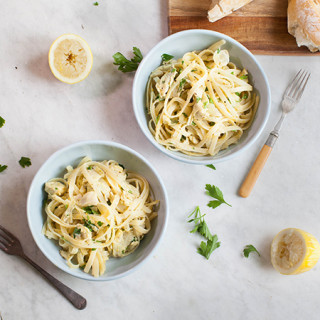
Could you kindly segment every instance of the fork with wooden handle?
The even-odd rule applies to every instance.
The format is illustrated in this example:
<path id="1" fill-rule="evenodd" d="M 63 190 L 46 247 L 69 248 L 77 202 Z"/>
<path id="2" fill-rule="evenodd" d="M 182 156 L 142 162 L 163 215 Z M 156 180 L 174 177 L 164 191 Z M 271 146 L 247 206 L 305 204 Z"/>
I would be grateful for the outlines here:
<path id="1" fill-rule="evenodd" d="M 261 150 L 244 181 L 239 190 L 239 195 L 242 197 L 248 197 L 250 194 L 265 164 L 279 135 L 279 132 L 281 128 L 283 121 L 288 113 L 291 112 L 299 101 L 305 88 L 310 76 L 310 73 L 304 70 L 300 70 L 288 86 L 284 94 L 282 102 L 282 114 L 280 119 L 269 136 L 265 144 Z"/>
<path id="2" fill-rule="evenodd" d="M 28 257 L 24 253 L 20 241 L 10 232 L 0 225 L 0 249 L 6 253 L 12 255 L 16 255 L 21 257 L 24 259 L 43 275 L 46 279 L 64 295 L 76 308 L 81 310 L 86 307 L 86 299 L 65 285 L 45 271 Z"/>

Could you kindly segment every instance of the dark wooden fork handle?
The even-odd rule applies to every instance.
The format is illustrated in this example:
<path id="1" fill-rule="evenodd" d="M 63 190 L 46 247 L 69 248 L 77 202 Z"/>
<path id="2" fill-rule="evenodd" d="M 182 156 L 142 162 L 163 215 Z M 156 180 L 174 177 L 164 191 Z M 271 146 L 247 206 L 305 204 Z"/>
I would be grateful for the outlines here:
<path id="1" fill-rule="evenodd" d="M 38 265 L 34 262 L 28 257 L 24 254 L 20 256 L 24 259 L 43 275 L 46 279 L 62 293 L 77 309 L 81 310 L 85 308 L 87 303 L 85 298 L 80 295 L 68 287 L 52 276 L 44 270 Z"/>

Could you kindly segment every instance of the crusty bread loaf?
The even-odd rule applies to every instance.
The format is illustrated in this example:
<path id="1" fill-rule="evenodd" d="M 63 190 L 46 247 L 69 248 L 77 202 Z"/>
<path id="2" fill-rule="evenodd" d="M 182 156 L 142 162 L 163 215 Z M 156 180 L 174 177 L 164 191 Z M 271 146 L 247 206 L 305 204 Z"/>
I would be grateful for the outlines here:
<path id="1" fill-rule="evenodd" d="M 208 18 L 210 22 L 214 22 L 230 14 L 234 11 L 242 7 L 247 4 L 254 0 L 221 0 L 218 2 L 217 0 L 213 0 L 210 8 L 208 12 Z"/>
<path id="2" fill-rule="evenodd" d="M 307 46 L 311 52 L 315 52 L 320 50 L 320 0 L 289 0 L 288 11 L 288 29 L 289 33 L 296 37 L 296 39 L 298 46 Z"/>

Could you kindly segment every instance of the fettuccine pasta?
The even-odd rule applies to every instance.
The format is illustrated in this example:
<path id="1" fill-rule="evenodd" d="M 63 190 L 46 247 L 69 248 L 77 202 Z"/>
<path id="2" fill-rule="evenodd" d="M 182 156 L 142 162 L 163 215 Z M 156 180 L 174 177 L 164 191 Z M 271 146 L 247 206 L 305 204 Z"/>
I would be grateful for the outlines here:
<path id="1" fill-rule="evenodd" d="M 249 128 L 252 122 L 259 103 L 259 97 L 253 92 L 253 88 L 249 83 L 247 71 L 239 69 L 235 64 L 229 61 L 229 52 L 220 48 L 226 42 L 222 40 L 204 50 L 186 53 L 181 59 L 164 61 L 162 65 L 153 71 L 150 76 L 147 87 L 147 109 L 150 116 L 149 129 L 158 143 L 173 151 L 177 151 L 194 156 L 201 156 L 214 155 L 239 140 L 245 130 Z"/>
<path id="2" fill-rule="evenodd" d="M 45 206 L 45 211 L 48 217 L 43 227 L 44 235 L 59 242 L 61 256 L 66 259 L 68 266 L 72 268 L 80 268 L 87 273 L 91 272 L 93 276 L 97 277 L 106 271 L 106 261 L 111 257 L 123 257 L 133 252 L 139 245 L 145 234 L 151 230 L 151 222 L 157 215 L 154 209 L 159 201 L 153 201 L 148 181 L 143 177 L 133 172 L 128 172 L 116 162 L 111 160 L 98 162 L 85 157 L 75 169 L 68 165 L 64 178 L 53 178 L 45 184 L 45 190 L 48 195 L 48 200 Z"/>

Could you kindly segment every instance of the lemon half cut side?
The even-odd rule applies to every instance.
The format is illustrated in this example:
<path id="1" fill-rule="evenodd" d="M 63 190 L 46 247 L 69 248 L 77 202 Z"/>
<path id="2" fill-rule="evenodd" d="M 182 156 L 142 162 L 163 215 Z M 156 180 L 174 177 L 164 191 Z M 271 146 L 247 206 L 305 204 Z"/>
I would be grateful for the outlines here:
<path id="1" fill-rule="evenodd" d="M 314 267 L 319 259 L 320 255 L 320 244 L 314 236 L 302 230 L 294 228 L 289 228 L 283 230 L 276 235 L 271 245 L 271 261 L 274 268 L 281 273 L 287 275 L 292 275 L 306 272 Z"/>
<path id="2" fill-rule="evenodd" d="M 73 84 L 84 80 L 89 74 L 92 68 L 93 60 L 91 49 L 85 40 L 78 35 L 70 34 L 64 34 L 56 39 L 50 47 L 48 58 L 51 71 L 56 78 L 61 81 L 69 84 Z"/>

